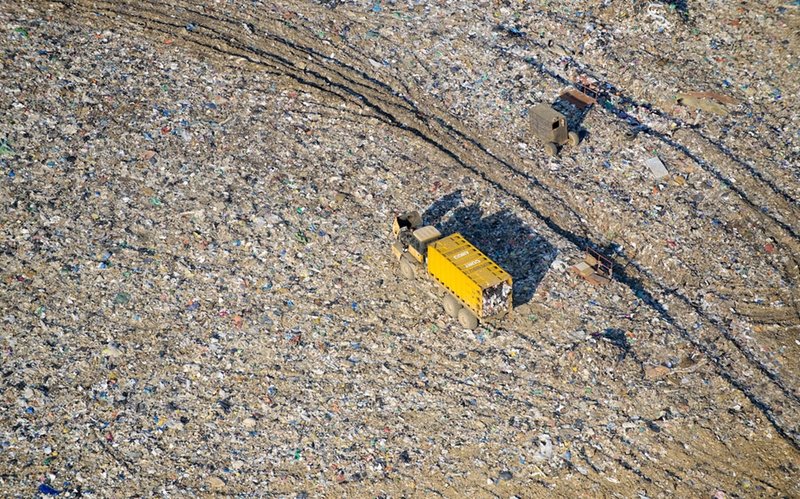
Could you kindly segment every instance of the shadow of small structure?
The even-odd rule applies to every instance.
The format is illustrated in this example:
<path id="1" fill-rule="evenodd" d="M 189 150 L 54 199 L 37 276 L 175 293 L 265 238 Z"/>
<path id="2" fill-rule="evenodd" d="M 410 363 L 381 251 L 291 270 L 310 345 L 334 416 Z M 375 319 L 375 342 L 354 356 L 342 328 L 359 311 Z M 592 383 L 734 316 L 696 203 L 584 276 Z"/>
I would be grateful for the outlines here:
<path id="1" fill-rule="evenodd" d="M 624 330 L 613 328 L 607 328 L 603 332 L 593 333 L 592 336 L 598 339 L 604 339 L 621 350 L 618 357 L 618 361 L 624 360 L 629 353 L 633 353 L 630 342 L 629 342 L 626 334 Z"/>
<path id="2" fill-rule="evenodd" d="M 570 131 L 574 131 L 578 133 L 582 140 L 585 138 L 586 132 L 582 127 L 584 120 L 594 106 L 594 103 L 582 102 L 572 97 L 572 95 L 582 95 L 583 93 L 579 89 L 571 88 L 572 93 L 568 91 L 563 92 L 552 102 L 551 107 L 564 116 L 567 122 L 567 126 Z"/>
<path id="3" fill-rule="evenodd" d="M 513 305 L 517 307 L 530 301 L 558 253 L 557 249 L 507 208 L 485 217 L 477 204 L 464 205 L 461 191 L 454 191 L 433 203 L 422 215 L 423 223 L 434 225 L 444 235 L 459 232 L 513 277 Z"/>

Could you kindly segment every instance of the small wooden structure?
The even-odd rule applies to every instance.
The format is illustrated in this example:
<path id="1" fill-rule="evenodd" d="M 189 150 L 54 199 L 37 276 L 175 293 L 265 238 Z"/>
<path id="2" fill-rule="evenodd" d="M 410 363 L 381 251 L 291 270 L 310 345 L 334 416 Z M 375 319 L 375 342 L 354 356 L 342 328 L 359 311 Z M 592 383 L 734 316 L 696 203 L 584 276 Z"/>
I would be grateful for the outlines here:
<path id="1" fill-rule="evenodd" d="M 602 286 L 610 282 L 613 274 L 613 264 L 611 260 L 590 248 L 587 248 L 584 255 L 584 260 L 572 266 L 569 270 L 594 285 Z"/>

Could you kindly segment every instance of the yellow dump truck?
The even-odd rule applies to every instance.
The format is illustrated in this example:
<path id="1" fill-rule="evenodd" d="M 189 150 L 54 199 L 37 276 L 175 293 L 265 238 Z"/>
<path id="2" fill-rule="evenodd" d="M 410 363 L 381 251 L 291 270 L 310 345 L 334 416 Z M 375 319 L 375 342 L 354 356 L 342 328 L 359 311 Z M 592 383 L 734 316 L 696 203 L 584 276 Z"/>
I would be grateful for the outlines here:
<path id="1" fill-rule="evenodd" d="M 422 220 L 418 212 L 411 212 L 395 217 L 393 225 L 393 233 L 396 239 L 392 246 L 393 255 L 399 261 L 401 273 L 407 278 L 414 279 L 418 274 L 427 273 L 444 293 L 444 309 L 451 317 L 458 318 L 460 325 L 473 330 L 479 322 L 502 317 L 512 309 L 512 279 L 510 275 L 463 237 L 459 232 L 443 237 L 434 226 L 422 226 Z"/>

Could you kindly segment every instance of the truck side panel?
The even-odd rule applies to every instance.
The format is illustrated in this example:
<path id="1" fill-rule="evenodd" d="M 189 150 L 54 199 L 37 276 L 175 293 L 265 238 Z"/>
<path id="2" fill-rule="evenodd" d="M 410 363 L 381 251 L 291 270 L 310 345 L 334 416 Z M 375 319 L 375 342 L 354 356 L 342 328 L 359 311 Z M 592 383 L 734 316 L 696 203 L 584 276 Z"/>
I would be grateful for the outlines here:
<path id="1" fill-rule="evenodd" d="M 507 283 L 510 294 L 511 276 L 469 242 L 460 233 L 456 233 L 437 241 L 428 247 L 428 272 L 432 277 L 455 296 L 478 317 L 486 317 L 483 310 L 484 298 L 484 290 L 495 287 L 503 283 Z M 508 311 L 493 307 L 491 315 Z"/>

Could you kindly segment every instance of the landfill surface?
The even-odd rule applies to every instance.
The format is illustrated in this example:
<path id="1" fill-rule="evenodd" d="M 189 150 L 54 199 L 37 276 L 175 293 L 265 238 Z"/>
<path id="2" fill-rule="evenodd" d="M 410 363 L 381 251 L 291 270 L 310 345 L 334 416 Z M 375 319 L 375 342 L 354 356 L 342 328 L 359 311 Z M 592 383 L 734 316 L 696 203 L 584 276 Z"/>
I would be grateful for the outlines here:
<path id="1" fill-rule="evenodd" d="M 800 292 L 800 223 L 799 2 L 573 0 L 429 2 L 414 1 L 32 0 L 0 3 L 0 491 L 3 497 L 247 496 L 252 497 L 800 497 Z M 404 280 L 390 251 L 393 214 L 415 209 L 445 234 L 459 231 L 514 277 L 514 310 L 503 318 L 467 331 L 443 312 L 440 292 L 429 279 Z M 543 101 L 564 110 L 581 108 L 561 93 L 570 85 L 597 102 L 567 119 L 581 139 L 550 158 L 531 131 L 528 110 Z M 590 247 L 614 262 L 611 283 L 597 287 L 569 272 Z"/>

